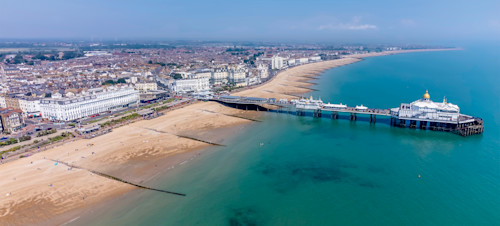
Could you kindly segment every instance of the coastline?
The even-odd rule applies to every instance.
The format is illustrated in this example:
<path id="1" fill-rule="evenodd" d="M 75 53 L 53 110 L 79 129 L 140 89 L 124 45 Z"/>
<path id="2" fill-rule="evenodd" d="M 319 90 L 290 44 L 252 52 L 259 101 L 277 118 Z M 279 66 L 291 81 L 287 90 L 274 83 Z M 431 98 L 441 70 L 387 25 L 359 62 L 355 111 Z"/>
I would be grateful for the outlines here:
<path id="1" fill-rule="evenodd" d="M 250 123 L 253 121 L 231 115 L 254 117 L 257 113 L 249 113 L 241 110 L 229 108 L 212 102 L 199 102 L 168 113 L 156 119 L 140 121 L 117 129 L 108 134 L 88 140 L 80 140 L 47 150 L 29 157 L 10 162 L 0 166 L 0 171 L 9 176 L 0 179 L 0 219 L 7 224 L 32 224 L 36 223 L 59 224 L 69 221 L 86 209 L 134 190 L 134 187 L 92 174 L 86 170 L 72 169 L 62 165 L 57 165 L 48 159 L 59 160 L 102 172 L 137 183 L 142 183 L 153 178 L 155 174 L 162 172 L 195 156 L 211 145 L 203 141 L 223 144 L 225 135 L 231 132 L 230 128 L 224 132 L 220 130 Z M 295 95 L 309 92 L 310 80 L 329 69 L 361 61 L 361 58 L 410 52 L 433 51 L 440 51 L 444 49 L 432 49 L 430 50 L 398 51 L 354 55 L 350 55 L 340 59 L 302 65 L 281 72 L 272 78 L 269 82 L 251 89 L 240 91 L 232 95 L 283 98 L 297 98 Z M 161 167 L 155 167 L 162 162 Z"/>

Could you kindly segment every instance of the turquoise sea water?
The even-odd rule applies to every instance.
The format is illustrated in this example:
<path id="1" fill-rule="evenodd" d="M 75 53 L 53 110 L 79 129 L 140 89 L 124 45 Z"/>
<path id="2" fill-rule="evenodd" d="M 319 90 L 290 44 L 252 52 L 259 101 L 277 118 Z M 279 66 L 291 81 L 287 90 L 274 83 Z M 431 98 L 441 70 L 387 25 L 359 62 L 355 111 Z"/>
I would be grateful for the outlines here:
<path id="1" fill-rule="evenodd" d="M 76 224 L 101 225 L 483 225 L 500 225 L 500 57 L 499 50 L 474 46 L 461 51 L 415 53 L 371 58 L 358 63 L 326 71 L 317 81 L 316 90 L 310 94 L 329 102 L 382 108 L 397 107 L 402 102 L 409 102 L 420 98 L 427 88 L 433 100 L 440 102 L 445 95 L 449 102 L 460 105 L 462 113 L 483 117 L 485 124 L 485 134 L 463 138 L 450 133 L 393 128 L 379 119 L 375 125 L 365 121 L 332 120 L 328 118 L 319 119 L 282 114 L 266 113 L 262 123 L 253 124 L 224 147 L 212 148 L 199 158 L 149 183 L 161 188 L 187 193 L 186 198 L 145 191 L 134 192 L 114 207 L 74 222 Z"/>

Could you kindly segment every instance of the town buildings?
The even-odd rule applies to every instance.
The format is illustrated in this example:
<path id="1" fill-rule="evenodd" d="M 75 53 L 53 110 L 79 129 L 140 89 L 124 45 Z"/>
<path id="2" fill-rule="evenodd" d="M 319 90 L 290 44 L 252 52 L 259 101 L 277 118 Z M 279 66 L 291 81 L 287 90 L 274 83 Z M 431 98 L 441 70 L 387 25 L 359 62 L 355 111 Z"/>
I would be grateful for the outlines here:
<path id="1" fill-rule="evenodd" d="M 259 84 L 284 68 L 321 59 L 320 55 L 337 55 L 340 51 L 332 50 L 325 50 L 312 46 L 282 46 L 278 48 L 271 46 L 239 46 L 225 43 L 182 45 L 170 48 L 149 48 L 149 44 L 142 48 L 129 47 L 125 42 L 111 48 L 109 43 L 74 43 L 68 46 L 78 46 L 87 51 L 79 51 L 78 57 L 63 60 L 64 52 L 46 52 L 36 49 L 29 53 L 20 53 L 26 62 L 12 63 L 12 59 L 17 57 L 18 53 L 9 53 L 0 56 L 0 108 L 21 109 L 23 117 L 27 118 L 40 116 L 54 120 L 72 120 L 129 104 L 118 101 L 115 105 L 107 103 L 98 93 L 92 94 L 93 90 L 99 89 L 103 86 L 129 85 L 135 88 L 141 102 L 145 103 L 165 98 L 175 93 L 199 93 L 205 91 L 213 91 Z M 353 51 L 359 52 L 359 48 L 351 50 L 344 50 L 343 54 Z M 104 94 L 114 88 L 104 88 Z M 46 59 L 35 58 L 37 54 Z"/>

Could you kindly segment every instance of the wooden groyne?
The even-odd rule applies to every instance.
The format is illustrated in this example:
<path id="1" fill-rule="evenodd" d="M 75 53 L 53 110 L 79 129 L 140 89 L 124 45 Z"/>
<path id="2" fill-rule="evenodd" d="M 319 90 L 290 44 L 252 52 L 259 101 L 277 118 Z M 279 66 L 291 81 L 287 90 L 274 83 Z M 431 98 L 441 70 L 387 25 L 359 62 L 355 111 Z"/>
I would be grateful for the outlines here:
<path id="1" fill-rule="evenodd" d="M 201 109 L 201 111 L 215 114 L 221 114 L 226 116 L 238 118 L 247 120 L 257 122 L 261 122 L 260 120 L 244 117 L 236 115 L 228 114 L 217 112 L 212 111 L 208 110 Z"/>
<path id="2" fill-rule="evenodd" d="M 159 133 L 169 134 L 182 138 L 193 140 L 205 143 L 212 145 L 219 146 L 224 146 L 226 145 L 215 143 L 216 142 L 207 141 L 197 138 L 191 137 L 186 135 L 182 135 L 170 133 L 168 132 L 155 129 L 151 128 L 143 127 L 138 127 L 136 128 L 140 128 L 153 131 Z"/>
<path id="3" fill-rule="evenodd" d="M 181 196 L 186 196 L 186 194 L 159 189 L 149 187 L 133 183 L 117 177 L 113 176 L 94 170 L 81 167 L 65 162 L 58 160 L 48 159 L 59 164 L 63 164 L 67 166 L 72 168 L 85 170 L 100 176 L 113 180 L 123 183 L 131 185 L 142 189 L 160 192 L 170 194 Z"/>

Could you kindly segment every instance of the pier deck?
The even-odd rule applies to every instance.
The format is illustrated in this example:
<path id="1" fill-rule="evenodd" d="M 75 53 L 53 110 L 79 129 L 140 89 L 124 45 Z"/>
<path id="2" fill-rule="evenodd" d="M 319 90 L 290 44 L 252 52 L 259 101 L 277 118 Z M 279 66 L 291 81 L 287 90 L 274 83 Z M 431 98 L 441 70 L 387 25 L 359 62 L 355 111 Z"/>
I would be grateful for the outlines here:
<path id="1" fill-rule="evenodd" d="M 483 133 L 484 129 L 483 120 L 476 117 L 460 114 L 457 120 L 430 119 L 426 118 L 413 118 L 401 117 L 391 112 L 391 109 L 384 109 L 372 108 L 360 109 L 357 107 L 341 107 L 337 108 L 325 107 L 321 101 L 319 105 L 309 105 L 297 104 L 291 101 L 286 100 L 277 100 L 273 98 L 242 97 L 238 96 L 218 96 L 209 100 L 233 106 L 237 108 L 243 107 L 247 110 L 257 110 L 261 109 L 269 111 L 269 107 L 273 106 L 279 109 L 286 109 L 287 112 L 293 111 L 296 115 L 301 116 L 305 115 L 305 112 L 312 112 L 313 117 L 322 117 L 323 112 L 329 112 L 332 119 L 338 119 L 340 113 L 350 114 L 350 120 L 355 121 L 358 115 L 365 115 L 370 117 L 370 123 L 376 123 L 376 116 L 390 117 L 390 125 L 404 128 L 408 128 L 452 132 L 462 136 L 466 136 Z M 248 106 L 254 106 L 249 108 Z"/>

